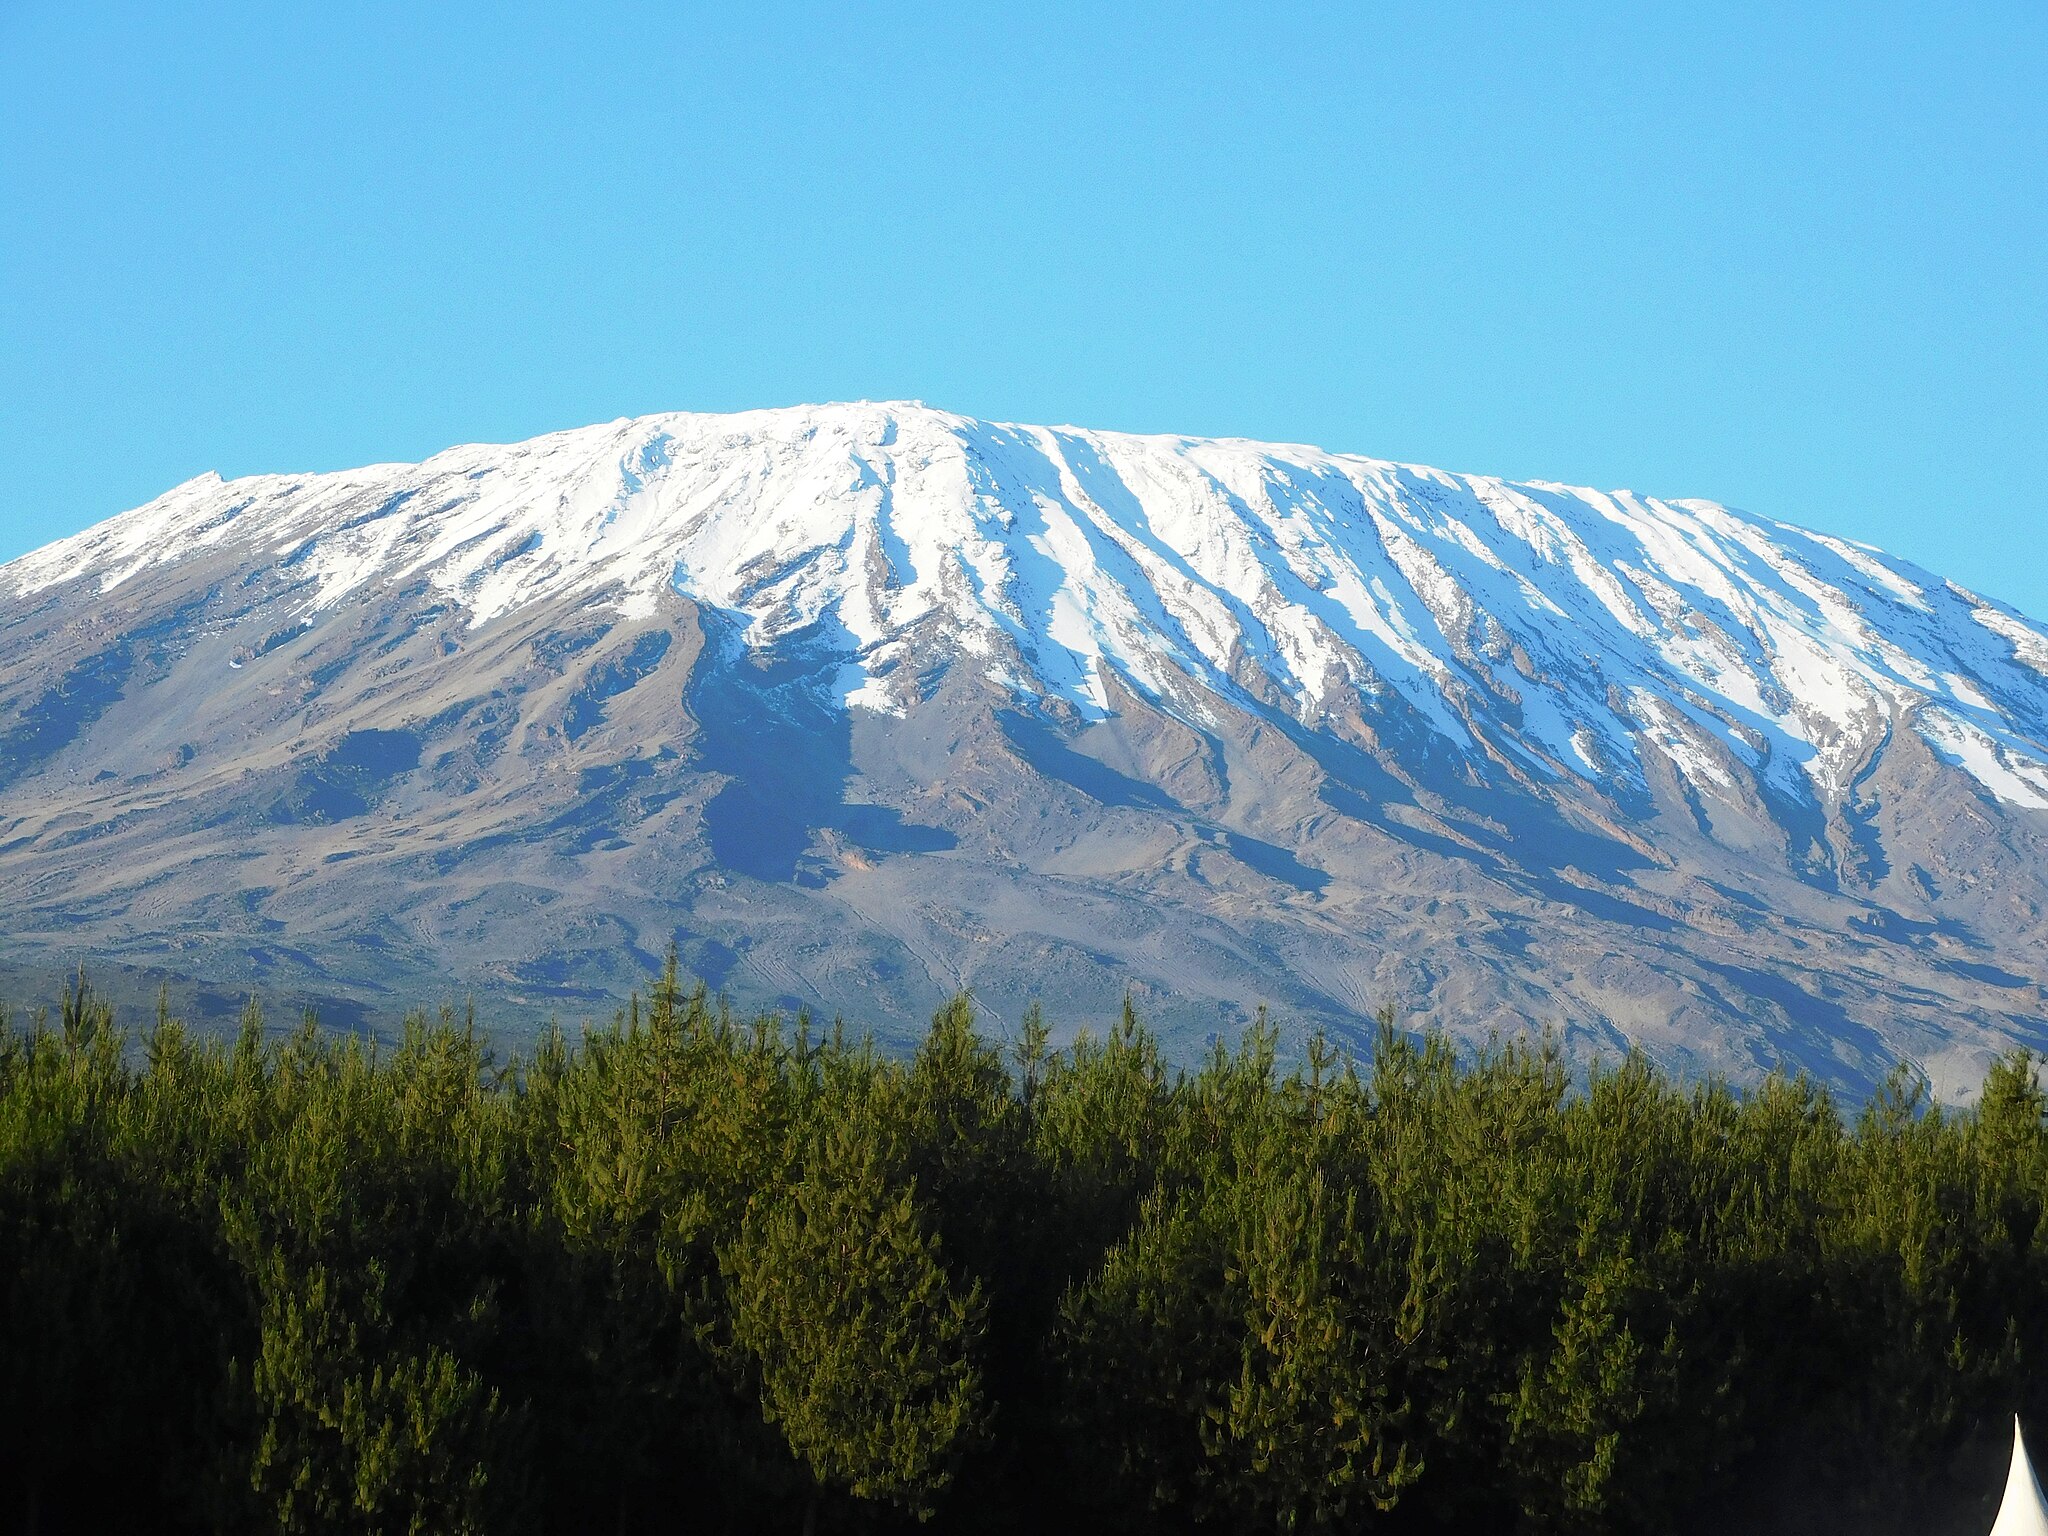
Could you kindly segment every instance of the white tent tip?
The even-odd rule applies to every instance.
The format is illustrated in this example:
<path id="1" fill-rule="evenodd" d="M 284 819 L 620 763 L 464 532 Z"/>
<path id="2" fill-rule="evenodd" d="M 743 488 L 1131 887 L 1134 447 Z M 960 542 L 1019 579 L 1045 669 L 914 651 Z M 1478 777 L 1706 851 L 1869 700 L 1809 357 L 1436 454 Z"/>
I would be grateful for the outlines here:
<path id="1" fill-rule="evenodd" d="M 2048 1536 L 2048 1507 L 2027 1455 L 2022 1427 L 2016 1413 L 2014 1427 L 2014 1448 L 2004 1499 L 1989 1536 Z"/>

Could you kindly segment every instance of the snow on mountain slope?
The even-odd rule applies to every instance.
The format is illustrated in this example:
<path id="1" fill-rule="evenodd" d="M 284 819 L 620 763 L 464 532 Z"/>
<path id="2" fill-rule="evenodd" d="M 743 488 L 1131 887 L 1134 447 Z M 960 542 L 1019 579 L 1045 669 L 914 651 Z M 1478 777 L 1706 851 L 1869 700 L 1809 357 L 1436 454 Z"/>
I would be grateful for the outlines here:
<path id="1" fill-rule="evenodd" d="M 799 633 L 843 650 L 842 694 L 856 708 L 901 710 L 896 671 L 914 637 L 932 637 L 984 658 L 1020 692 L 1063 698 L 1093 717 L 1106 711 L 1105 665 L 1197 722 L 1208 694 L 1276 693 L 1304 724 L 1395 706 L 1451 747 L 1519 774 L 1640 784 L 1644 743 L 1654 744 L 1702 794 L 1725 792 L 1735 764 L 1797 799 L 1838 800 L 1873 747 L 1905 721 L 1936 751 L 2011 805 L 2048 809 L 2048 630 L 1878 551 L 1704 503 L 1454 474 L 1300 447 L 983 423 L 914 404 L 860 404 L 621 421 L 510 445 L 459 447 L 422 462 L 313 476 L 201 477 L 132 512 L 0 568 L 0 591 L 24 596 L 83 576 L 109 593 L 149 568 L 228 548 L 298 571 L 308 614 L 421 574 L 476 627 L 535 602 L 585 595 L 634 617 L 667 588 L 745 617 L 749 642 L 765 648 Z"/>
<path id="2" fill-rule="evenodd" d="M 1111 1016 L 1129 992 L 1188 1049 L 1272 1003 L 1286 1019 L 1356 1036 L 1385 1005 L 1468 1034 L 1555 1027 L 1578 1058 L 1636 1043 L 1676 1068 L 1750 1075 L 1789 1064 L 1860 1092 L 1905 1058 L 1962 1093 L 2000 1050 L 2048 1040 L 2048 630 L 1876 551 L 1711 505 L 1452 474 L 1300 447 L 983 423 L 915 405 L 863 404 L 639 419 L 335 474 L 200 480 L 0 571 L 0 991 L 38 991 L 82 957 L 229 1015 L 248 990 L 367 1024 L 456 990 L 502 1022 L 601 1016 L 675 944 L 687 966 L 744 1002 L 836 1012 L 901 1032 L 963 987 L 1007 1018 L 1035 1000 L 1069 1024 Z"/>

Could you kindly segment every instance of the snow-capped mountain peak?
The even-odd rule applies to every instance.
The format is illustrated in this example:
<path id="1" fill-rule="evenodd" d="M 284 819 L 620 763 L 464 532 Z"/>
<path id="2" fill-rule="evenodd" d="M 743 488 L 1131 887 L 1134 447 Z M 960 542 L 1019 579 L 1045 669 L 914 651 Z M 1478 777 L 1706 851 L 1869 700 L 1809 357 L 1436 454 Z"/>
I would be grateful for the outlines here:
<path id="1" fill-rule="evenodd" d="M 1230 1028 L 1262 1003 L 1344 1035 L 1388 1005 L 1467 1033 L 1556 1027 L 1579 1057 L 1634 1042 L 1680 1068 L 1751 1074 L 1789 1063 L 1858 1088 L 1909 1056 L 1948 1092 L 1967 1091 L 1997 1051 L 2048 1041 L 2048 630 L 1875 550 L 1707 503 L 1460 474 L 1296 446 L 980 422 L 913 403 L 640 418 L 344 473 L 198 480 L 0 572 L 0 970 L 51 979 L 87 953 L 148 996 L 170 979 L 194 1008 L 252 991 L 363 1022 L 467 992 L 496 1020 L 602 1016 L 674 944 L 686 966 L 739 998 L 903 1028 L 962 987 L 1007 1018 L 1033 1000 L 1070 1024 L 1110 1017 L 1129 992 L 1184 1045 Z"/>
<path id="2" fill-rule="evenodd" d="M 535 602 L 577 597 L 643 616 L 670 590 L 737 617 L 757 648 L 798 639 L 841 652 L 838 689 L 851 707 L 898 712 L 916 683 L 904 663 L 921 644 L 958 647 L 1024 694 L 1062 699 L 1090 717 L 1109 709 L 1107 670 L 1195 722 L 1213 697 L 1272 696 L 1310 727 L 1339 716 L 1389 716 L 1454 750 L 1540 776 L 1639 782 L 1646 750 L 1662 753 L 1701 794 L 1723 793 L 1740 770 L 1797 797 L 1838 798 L 1886 734 L 1905 726 L 2007 803 L 2048 808 L 2048 633 L 2014 613 L 1867 547 L 1700 502 L 1466 475 L 1295 446 L 987 423 L 907 402 L 655 416 L 334 474 L 195 479 L 133 512 L 0 568 L 0 590 L 23 596 L 81 578 L 111 593 L 144 570 L 228 548 L 292 574 L 297 610 L 310 617 L 397 582 L 422 578 L 475 629 Z"/>

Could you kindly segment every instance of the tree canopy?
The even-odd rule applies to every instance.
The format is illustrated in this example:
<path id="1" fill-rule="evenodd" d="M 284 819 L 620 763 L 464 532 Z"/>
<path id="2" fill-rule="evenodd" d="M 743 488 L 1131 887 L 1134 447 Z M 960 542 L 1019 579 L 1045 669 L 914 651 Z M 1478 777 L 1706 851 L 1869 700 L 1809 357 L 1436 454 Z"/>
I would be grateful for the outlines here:
<path id="1" fill-rule="evenodd" d="M 2028 1055 L 1999 1062 L 1970 1111 L 1940 1110 L 1903 1074 L 1851 1113 L 1805 1079 L 1680 1085 L 1633 1057 L 1576 1080 L 1542 1041 L 1460 1054 L 1444 1036 L 1381 1026 L 1360 1054 L 1311 1039 L 1289 1054 L 1264 1019 L 1190 1070 L 1172 1067 L 1134 1012 L 1058 1047 L 1037 1013 L 999 1040 L 958 999 L 907 1057 L 805 1021 L 739 1017 L 671 968 L 612 1025 L 500 1060 L 471 1019 L 414 1017 L 394 1043 L 266 1025 L 253 1008 L 231 1041 L 196 1036 L 166 1016 L 130 1036 L 81 981 L 56 1008 L 0 1024 L 0 1529 L 351 1532 L 697 1531 L 1522 1532 L 1915 1529 L 1989 1516 L 2013 1411 L 2048 1416 L 2048 1104 Z"/>

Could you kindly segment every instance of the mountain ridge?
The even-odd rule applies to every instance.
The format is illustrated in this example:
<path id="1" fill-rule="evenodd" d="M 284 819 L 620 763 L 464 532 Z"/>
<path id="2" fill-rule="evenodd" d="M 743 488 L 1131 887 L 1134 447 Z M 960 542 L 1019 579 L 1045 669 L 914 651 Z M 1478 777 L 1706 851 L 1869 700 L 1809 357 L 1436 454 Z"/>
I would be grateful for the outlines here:
<path id="1" fill-rule="evenodd" d="M 1007 954 L 998 1007 L 1026 997 L 1033 955 L 1089 951 L 1091 902 L 1120 914 L 1070 999 L 1092 1010 L 1134 977 L 1164 1004 L 1174 964 L 1192 965 L 1214 1028 L 1261 996 L 1326 1027 L 1355 1027 L 1379 1005 L 1475 1008 L 1473 1026 L 1556 1024 L 1569 1035 L 1750 1072 L 1779 1058 L 1859 1082 L 1902 1053 L 1963 1081 L 2001 1041 L 2036 1040 L 2044 996 L 2040 855 L 2048 796 L 2048 630 L 1870 547 L 1702 502 L 1464 475 L 1291 445 L 980 422 L 914 404 L 864 403 L 711 416 L 675 412 L 320 476 L 197 477 L 136 510 L 0 568 L 0 893 L 115 887 L 53 831 L 228 816 L 275 862 L 255 906 L 286 911 L 332 880 L 310 857 L 476 870 L 511 847 L 575 885 L 617 855 L 579 910 L 624 926 L 641 961 L 679 934 L 742 992 L 786 1003 L 860 1008 L 857 955 L 923 980 L 881 990 L 884 1015 L 903 1016 Z M 466 943 L 471 980 L 519 968 L 482 930 L 455 944 L 442 917 L 399 923 L 412 975 Z M 111 888 L 97 926 L 116 954 L 164 960 L 165 936 Z M 620 986 L 616 966 L 552 965 L 563 999 L 594 1005 Z M 910 920 L 862 893 L 905 894 L 949 889 L 959 911 Z M 285 967 L 360 992 L 342 954 Z M 1909 1050 L 1879 1005 L 1887 979 L 1908 990 Z M 582 814 L 621 846 L 577 850 L 559 818 Z M 746 906 L 773 908 L 784 937 L 744 943 Z M 1436 932 L 1406 911 L 1450 898 L 1471 910 Z M 1575 933 L 1570 964 L 1540 955 L 1547 922 Z M 661 850 L 689 869 L 682 886 L 633 862 Z M 144 775 L 112 759 L 145 739 L 160 755 Z M 361 892 L 320 918 L 339 944 Z M 500 931 L 508 952 L 534 946 L 521 917 Z M 15 935 L 14 951 L 48 955 L 52 938 Z M 212 952 L 248 951 L 224 928 Z"/>

